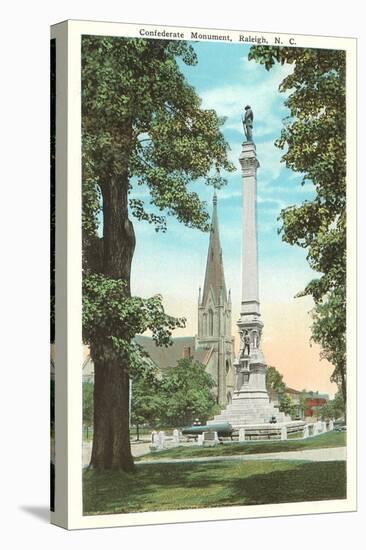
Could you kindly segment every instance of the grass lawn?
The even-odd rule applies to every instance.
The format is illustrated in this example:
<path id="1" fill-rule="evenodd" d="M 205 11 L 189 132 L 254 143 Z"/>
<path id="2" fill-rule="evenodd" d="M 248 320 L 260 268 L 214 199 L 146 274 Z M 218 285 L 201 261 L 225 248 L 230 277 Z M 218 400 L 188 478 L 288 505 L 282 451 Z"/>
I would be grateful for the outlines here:
<path id="1" fill-rule="evenodd" d="M 325 500 L 346 498 L 346 463 L 341 461 L 327 462 L 284 461 L 235 461 L 233 462 L 215 462 L 167 464 L 137 464 L 135 473 L 129 474 L 115 471 L 99 472 L 87 469 L 84 473 L 83 487 L 84 501 L 84 514 L 87 515 L 213 507 Z"/>
<path id="2" fill-rule="evenodd" d="M 295 439 L 282 441 L 278 440 L 262 441 L 249 441 L 241 443 L 235 442 L 229 442 L 213 447 L 194 446 L 186 447 L 182 446 L 167 450 L 144 455 L 135 459 L 136 461 L 143 460 L 150 460 L 166 458 L 184 458 L 239 455 L 262 453 L 282 452 L 289 451 L 346 446 L 346 433 L 331 431 L 313 438 L 303 439 Z"/>

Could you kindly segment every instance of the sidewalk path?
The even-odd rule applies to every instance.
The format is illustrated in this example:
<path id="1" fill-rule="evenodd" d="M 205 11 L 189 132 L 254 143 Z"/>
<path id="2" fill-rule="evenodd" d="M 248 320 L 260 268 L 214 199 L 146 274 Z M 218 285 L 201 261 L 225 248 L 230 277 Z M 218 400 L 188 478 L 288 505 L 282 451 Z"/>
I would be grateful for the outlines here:
<path id="1" fill-rule="evenodd" d="M 131 444 L 131 450 L 133 457 L 137 457 L 148 454 L 150 451 L 150 442 L 144 442 L 137 443 L 133 442 Z M 84 441 L 82 447 L 82 457 L 83 467 L 88 466 L 91 457 L 92 441 L 87 441 L 89 442 Z"/>
<path id="2" fill-rule="evenodd" d="M 320 461 L 346 461 L 346 447 L 336 447 L 332 448 L 310 449 L 306 450 L 270 453 L 262 453 L 246 455 L 222 456 L 201 457 L 181 459 L 169 459 L 141 460 L 135 464 L 160 464 L 183 463 L 208 462 L 235 461 L 266 460 L 302 460 L 319 462 Z"/>

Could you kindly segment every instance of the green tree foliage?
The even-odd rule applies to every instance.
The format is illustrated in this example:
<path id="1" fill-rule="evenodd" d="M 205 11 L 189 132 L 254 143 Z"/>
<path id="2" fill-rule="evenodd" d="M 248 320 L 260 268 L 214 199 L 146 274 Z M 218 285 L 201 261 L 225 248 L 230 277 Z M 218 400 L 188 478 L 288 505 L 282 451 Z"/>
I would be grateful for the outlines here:
<path id="1" fill-rule="evenodd" d="M 297 409 L 296 405 L 290 395 L 285 392 L 280 395 L 279 402 L 279 409 L 280 411 L 293 417 L 296 415 Z"/>
<path id="2" fill-rule="evenodd" d="M 271 397 L 277 395 L 281 394 L 285 392 L 286 386 L 283 380 L 283 376 L 279 372 L 274 366 L 268 366 L 266 370 L 266 386 L 267 390 Z"/>
<path id="3" fill-rule="evenodd" d="M 176 320 L 165 314 L 160 296 L 146 299 L 131 297 L 131 265 L 135 247 L 135 234 L 130 216 L 153 225 L 156 231 L 167 231 L 167 216 L 173 216 L 188 227 L 208 230 L 208 211 L 192 187 L 197 179 L 220 188 L 225 182 L 220 171 L 234 169 L 227 159 L 228 146 L 219 129 L 223 122 L 214 111 L 201 108 L 201 101 L 180 70 L 178 61 L 193 66 L 197 61 L 193 48 L 184 41 L 131 39 L 110 37 L 84 36 L 82 40 L 82 147 L 83 171 L 83 340 L 89 344 L 95 367 L 94 412 L 94 433 L 91 466 L 95 468 L 119 468 L 131 472 L 134 467 L 130 450 L 128 412 L 129 380 L 141 363 L 141 351 L 131 342 L 134 335 L 150 328 L 158 345 L 168 345 L 171 331 L 185 322 L 181 319 Z M 143 185 L 150 191 L 147 203 L 131 196 L 132 188 Z M 102 219 L 102 238 L 99 232 Z"/>
<path id="4" fill-rule="evenodd" d="M 326 359 L 335 366 L 331 379 L 341 389 L 343 401 L 346 402 L 346 305 L 345 286 L 328 293 L 326 298 L 317 304 L 312 313 L 313 319 L 312 332 L 314 340 L 320 343 L 322 348 L 321 357 Z"/>
<path id="5" fill-rule="evenodd" d="M 335 417 L 335 412 L 334 410 L 333 401 L 328 401 L 319 409 L 320 416 L 322 420 L 327 420 L 334 419 Z"/>
<path id="6" fill-rule="evenodd" d="M 178 66 L 177 57 L 190 66 L 196 64 L 197 60 L 193 47 L 182 41 L 107 38 L 106 37 L 83 37 L 83 71 L 82 76 L 83 120 L 83 197 L 83 227 L 85 240 L 95 237 L 104 183 L 115 176 L 125 179 L 129 192 L 133 183 L 137 185 L 146 184 L 150 191 L 149 203 L 165 214 L 173 215 L 188 226 L 207 230 L 208 214 L 197 193 L 188 190 L 187 185 L 200 178 L 220 188 L 226 181 L 219 175 L 222 168 L 230 171 L 234 168 L 227 159 L 228 146 L 219 130 L 224 121 L 217 116 L 215 111 L 202 109 L 200 97 L 186 81 Z M 166 216 L 149 213 L 143 200 L 129 199 L 133 217 L 153 223 L 156 230 L 166 230 Z"/>
<path id="7" fill-rule="evenodd" d="M 299 401 L 299 408 L 301 412 L 302 415 L 304 415 L 304 413 L 307 408 L 307 403 L 306 390 L 302 390 L 302 393 L 300 394 Z"/>
<path id="8" fill-rule="evenodd" d="M 181 427 L 192 423 L 197 417 L 204 422 L 219 411 L 212 390 L 215 384 L 214 380 L 205 370 L 204 364 L 188 359 L 180 359 L 176 366 L 169 369 L 162 375 L 152 377 L 148 371 L 136 379 L 133 385 L 132 394 L 132 422 L 136 425 L 146 424 L 153 428 L 162 426 Z"/>
<path id="9" fill-rule="evenodd" d="M 177 366 L 169 369 L 165 374 L 162 381 L 162 389 L 164 396 L 164 408 L 162 412 L 162 422 L 169 426 L 180 427 L 192 424 L 195 418 L 199 418 L 203 423 L 217 412 L 217 406 L 212 390 L 215 384 L 213 378 L 205 371 L 205 367 L 201 363 L 187 359 L 182 359 L 178 361 Z"/>
<path id="10" fill-rule="evenodd" d="M 342 392 L 338 391 L 335 396 L 333 402 L 334 414 L 336 419 L 342 417 L 346 417 L 346 414 L 345 405 Z"/>
<path id="11" fill-rule="evenodd" d="M 314 200 L 306 200 L 300 205 L 291 206 L 281 211 L 282 226 L 280 230 L 283 241 L 306 249 L 309 266 L 320 274 L 318 278 L 311 281 L 298 296 L 311 295 L 314 300 L 312 339 L 320 344 L 323 350 L 322 355 L 334 365 L 333 379 L 341 390 L 346 401 L 346 356 L 345 337 L 346 315 L 346 152 L 345 80 L 346 64 L 345 51 L 338 50 L 256 46 L 251 48 L 248 58 L 258 61 L 269 71 L 275 63 L 288 63 L 293 65 L 293 72 L 280 83 L 280 91 L 288 94 L 284 104 L 291 110 L 275 145 L 285 151 L 282 158 L 288 168 L 303 175 L 303 182 L 312 181 L 315 188 Z"/>
<path id="12" fill-rule="evenodd" d="M 337 419 L 345 416 L 345 410 L 342 392 L 338 391 L 333 400 L 326 401 L 328 402 L 320 409 L 320 413 L 322 420 L 333 419 Z"/>
<path id="13" fill-rule="evenodd" d="M 83 395 L 83 424 L 84 428 L 90 428 L 93 424 L 93 397 L 94 385 L 91 381 L 83 382 L 83 389 L 82 387 Z"/>
<path id="14" fill-rule="evenodd" d="M 126 368 L 130 377 L 136 376 L 151 366 L 144 359 L 144 354 L 140 347 L 132 340 L 136 333 L 143 333 L 148 330 L 152 331 L 152 336 L 157 345 L 169 346 L 172 332 L 176 327 L 184 327 L 184 320 L 175 318 L 165 314 L 162 303 L 162 297 L 158 295 L 145 299 L 138 297 L 131 297 L 127 291 L 127 284 L 124 280 L 108 278 L 99 274 L 91 274 L 83 279 L 83 330 L 84 340 L 93 344 L 93 358 L 112 359 L 116 356 L 126 361 Z"/>
<path id="15" fill-rule="evenodd" d="M 159 425 L 162 414 L 162 411 L 165 405 L 161 381 L 159 378 L 153 378 L 150 376 L 144 376 L 136 378 L 132 386 L 131 423 L 135 425 L 137 429 L 137 440 L 139 437 L 139 426 L 146 424 L 150 427 L 155 427 Z"/>
<path id="16" fill-rule="evenodd" d="M 269 366 L 266 371 L 266 387 L 271 399 L 277 398 L 279 403 L 279 410 L 293 417 L 297 415 L 298 408 L 295 403 L 291 397 L 286 391 L 286 385 L 283 380 L 283 377 L 275 367 Z"/>

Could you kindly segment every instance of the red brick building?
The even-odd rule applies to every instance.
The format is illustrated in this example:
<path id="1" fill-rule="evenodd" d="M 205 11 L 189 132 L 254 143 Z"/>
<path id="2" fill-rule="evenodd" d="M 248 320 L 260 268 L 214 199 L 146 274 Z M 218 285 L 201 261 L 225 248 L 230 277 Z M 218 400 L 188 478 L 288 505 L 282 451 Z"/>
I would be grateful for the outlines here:
<path id="1" fill-rule="evenodd" d="M 317 392 L 309 392 L 305 394 L 306 402 L 305 400 L 306 407 L 304 413 L 304 417 L 311 417 L 316 415 L 316 411 L 320 409 L 329 399 L 329 396 L 326 394 L 320 394 Z"/>

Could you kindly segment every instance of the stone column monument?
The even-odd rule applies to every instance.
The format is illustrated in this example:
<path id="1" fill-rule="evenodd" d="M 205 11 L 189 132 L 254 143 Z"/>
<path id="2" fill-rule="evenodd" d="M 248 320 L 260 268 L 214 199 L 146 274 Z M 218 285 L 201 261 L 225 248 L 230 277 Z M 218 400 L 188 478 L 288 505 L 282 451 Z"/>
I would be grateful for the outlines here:
<path id="1" fill-rule="evenodd" d="M 260 313 L 258 274 L 257 215 L 257 171 L 259 164 L 256 154 L 255 144 L 251 141 L 247 141 L 242 144 L 242 149 L 239 159 L 242 170 L 242 193 L 243 215 L 242 246 L 242 295 L 240 319 L 237 324 L 239 329 L 240 339 L 240 351 L 236 362 L 237 378 L 236 396 L 245 399 L 251 399 L 260 400 L 267 404 L 269 400 L 266 388 L 266 366 L 261 348 L 261 338 L 263 326 Z"/>
<path id="2" fill-rule="evenodd" d="M 257 212 L 257 170 L 260 166 L 256 154 L 256 147 L 252 137 L 253 113 L 249 105 L 245 107 L 245 116 L 242 120 L 246 139 L 243 143 L 239 159 L 241 167 L 243 220 L 242 227 L 242 292 L 240 317 L 237 323 L 240 336 L 240 350 L 235 362 L 236 374 L 236 387 L 231 404 L 211 421 L 207 423 L 228 422 L 235 428 L 243 427 L 247 428 L 252 427 L 256 433 L 264 435 L 277 425 L 279 430 L 283 425 L 293 424 L 290 417 L 281 412 L 270 402 L 266 387 L 266 366 L 261 347 L 261 341 L 263 326 L 260 313 L 258 274 Z"/>

